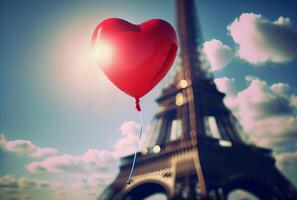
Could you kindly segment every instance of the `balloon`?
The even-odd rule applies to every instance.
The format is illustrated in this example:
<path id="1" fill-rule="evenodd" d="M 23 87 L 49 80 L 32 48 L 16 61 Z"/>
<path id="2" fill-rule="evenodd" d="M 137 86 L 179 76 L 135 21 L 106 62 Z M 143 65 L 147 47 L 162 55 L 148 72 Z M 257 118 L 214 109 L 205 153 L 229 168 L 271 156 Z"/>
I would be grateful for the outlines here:
<path id="1" fill-rule="evenodd" d="M 93 34 L 92 41 L 97 63 L 104 73 L 117 88 L 134 98 L 139 102 L 139 99 L 146 94 L 160 82 L 166 74 L 172 65 L 176 56 L 178 45 L 176 33 L 173 27 L 166 21 L 159 19 L 153 19 L 138 25 L 135 25 L 119 18 L 109 18 L 98 24 Z"/>

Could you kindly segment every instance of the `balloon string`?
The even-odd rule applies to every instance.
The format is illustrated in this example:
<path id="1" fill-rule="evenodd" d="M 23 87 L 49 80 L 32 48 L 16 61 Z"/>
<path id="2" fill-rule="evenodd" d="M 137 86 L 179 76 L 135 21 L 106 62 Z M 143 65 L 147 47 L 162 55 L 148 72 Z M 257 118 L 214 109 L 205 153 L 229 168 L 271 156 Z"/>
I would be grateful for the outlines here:
<path id="1" fill-rule="evenodd" d="M 127 184 L 130 184 L 131 182 L 131 177 L 133 173 L 136 161 L 137 154 L 139 150 L 140 146 L 140 143 L 142 135 L 143 125 L 142 118 L 141 109 L 139 112 L 140 123 L 140 127 L 139 136 L 137 148 L 135 151 L 134 155 L 134 159 L 133 160 L 131 169 L 130 174 L 127 180 Z"/>

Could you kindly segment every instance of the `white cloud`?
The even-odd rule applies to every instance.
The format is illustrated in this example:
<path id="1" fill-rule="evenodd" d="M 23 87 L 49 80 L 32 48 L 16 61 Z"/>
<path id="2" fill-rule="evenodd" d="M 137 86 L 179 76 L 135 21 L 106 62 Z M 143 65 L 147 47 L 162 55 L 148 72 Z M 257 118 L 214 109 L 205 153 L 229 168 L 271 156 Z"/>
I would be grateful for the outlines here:
<path id="1" fill-rule="evenodd" d="M 246 89 L 234 94 L 232 87 L 234 86 L 234 81 L 226 78 L 215 81 L 220 89 L 223 85 L 224 91 L 222 92 L 227 92 L 227 96 L 225 100 L 226 105 L 231 108 L 240 121 L 243 127 L 245 132 L 249 134 L 251 139 L 258 145 L 268 147 L 272 147 L 277 148 L 286 145 L 294 145 L 297 141 L 297 115 L 296 117 L 297 110 L 297 106 L 291 103 L 297 97 L 292 93 L 293 91 L 289 85 L 284 83 L 277 83 L 270 86 L 265 82 L 254 77 L 249 80 L 249 85 Z"/>
<path id="2" fill-rule="evenodd" d="M 237 53 L 240 58 L 247 61 L 252 64 L 259 64 L 267 62 L 283 63 L 291 61 L 297 57 L 297 30 L 291 26 L 292 24 L 290 18 L 280 17 L 274 21 L 270 21 L 265 18 L 261 15 L 250 13 L 243 13 L 240 17 L 235 19 L 227 28 L 234 41 L 238 44 L 238 51 Z"/>
<path id="3" fill-rule="evenodd" d="M 214 79 L 214 81 L 219 91 L 220 91 L 227 94 L 227 95 L 231 95 L 232 96 L 236 95 L 237 91 L 235 84 L 235 80 L 231 78 L 232 79 L 225 77 L 220 77 L 222 78 L 218 78 Z"/>
<path id="4" fill-rule="evenodd" d="M 223 69 L 226 65 L 232 61 L 233 57 L 233 52 L 229 46 L 223 44 L 220 40 L 212 39 L 212 40 L 204 42 L 203 47 L 203 52 L 205 55 L 211 67 L 211 70 L 214 71 L 218 71 Z"/>
<path id="5" fill-rule="evenodd" d="M 113 152 L 114 156 L 119 157 L 120 157 L 132 154 L 137 150 L 139 141 L 140 125 L 135 122 L 131 121 L 127 121 L 122 124 L 120 128 L 122 136 L 119 140 L 115 143 Z M 149 127 L 144 127 L 143 130 L 142 137 L 139 146 L 140 150 L 148 146 L 151 132 L 150 131 L 150 127 L 148 126 Z"/>
<path id="6" fill-rule="evenodd" d="M 7 175 L 0 177 L 0 188 L 28 188 L 35 189 L 48 188 L 50 187 L 50 183 L 46 181 L 42 181 L 37 179 L 29 179 L 24 177 L 18 178 L 16 176 L 12 175 Z"/>
<path id="7" fill-rule="evenodd" d="M 127 121 L 122 124 L 120 128 L 122 135 L 122 137 L 115 143 L 113 152 L 115 156 L 119 157 L 127 155 L 134 153 L 137 149 L 139 140 L 139 137 L 140 125 L 132 121 Z"/>
<path id="8" fill-rule="evenodd" d="M 56 188 L 55 197 L 59 199 L 93 199 L 97 197 L 104 187 L 114 179 L 118 171 L 119 158 L 126 155 L 134 153 L 137 148 L 140 128 L 140 125 L 132 121 L 128 121 L 121 124 L 120 130 L 122 134 L 118 141 L 114 145 L 112 151 L 103 151 L 95 149 L 90 149 L 80 156 L 68 155 L 68 154 L 52 156 L 41 161 L 29 163 L 26 170 L 32 174 L 57 175 L 61 178 L 60 183 L 67 187 L 62 191 Z M 147 144 L 149 133 L 147 133 L 149 128 L 144 128 L 143 138 L 141 143 L 141 147 L 147 146 Z"/>
<path id="9" fill-rule="evenodd" d="M 89 149 L 84 155 L 80 156 L 67 155 L 67 154 L 56 156 L 52 156 L 42 161 L 30 163 L 27 167 L 27 170 L 32 173 L 58 173 L 67 175 L 76 174 L 93 174 L 98 172 L 100 173 L 104 173 L 108 174 L 116 171 L 115 169 L 117 163 L 115 158 L 110 151 L 101 151 L 93 149 Z"/>
<path id="10" fill-rule="evenodd" d="M 50 156 L 58 154 L 58 152 L 56 149 L 47 147 L 45 148 L 38 147 L 38 146 L 34 144 L 30 141 L 26 140 L 13 140 L 7 141 L 4 135 L 2 133 L 0 136 L 0 149 L 5 150 L 3 151 L 13 152 L 19 155 L 24 155 L 37 158 Z"/>
<path id="11" fill-rule="evenodd" d="M 279 25 L 284 25 L 291 26 L 292 24 L 291 20 L 287 17 L 280 16 L 280 17 L 272 23 Z"/>
<path id="12" fill-rule="evenodd" d="M 290 177 L 290 181 L 291 179 L 296 186 L 297 182 L 297 177 L 296 173 L 297 161 L 297 149 L 296 147 L 295 151 L 284 152 L 278 153 L 275 154 L 276 162 L 277 160 L 276 164 L 279 169 L 287 175 L 287 177 Z"/>
<path id="13" fill-rule="evenodd" d="M 102 191 L 115 177 L 118 171 L 119 158 L 126 155 L 134 153 L 137 148 L 140 128 L 140 125 L 132 121 L 127 121 L 120 126 L 121 135 L 111 151 L 106 151 L 94 149 L 88 149 L 84 154 L 80 155 L 58 154 L 55 149 L 52 155 L 48 153 L 53 148 L 41 148 L 27 140 L 15 140 L 7 141 L 4 135 L 0 135 L 0 149 L 7 151 L 16 153 L 20 155 L 27 155 L 31 157 L 40 157 L 49 156 L 40 161 L 29 163 L 26 167 L 27 171 L 33 176 L 41 177 L 50 177 L 51 183 L 36 179 L 18 178 L 14 176 L 8 176 L 0 177 L 0 194 L 8 199 L 12 198 L 17 199 L 24 199 L 25 196 L 31 199 L 78 199 L 84 199 L 88 200 L 95 199 Z M 142 141 L 140 146 L 143 147 L 147 146 L 148 136 L 149 136 L 148 127 L 144 128 Z M 46 189 L 50 188 L 50 191 L 40 193 L 36 194 L 36 189 L 42 190 L 42 188 Z"/>
<path id="14" fill-rule="evenodd" d="M 85 152 L 82 156 L 75 156 L 66 154 L 53 156 L 49 157 L 44 160 L 36 162 L 29 163 L 27 166 L 27 170 L 31 173 L 35 174 L 36 173 L 48 173 L 73 174 L 87 175 L 102 174 L 108 174 L 116 172 L 116 168 L 120 157 L 132 154 L 136 151 L 138 146 L 139 138 L 140 125 L 132 121 L 127 121 L 122 124 L 120 128 L 122 135 L 114 145 L 112 151 L 105 151 L 94 149 L 90 149 Z M 139 147 L 144 147 L 148 146 L 149 129 L 148 127 L 143 130 L 141 142 Z"/>
<path id="15" fill-rule="evenodd" d="M 102 183 L 107 181 L 102 178 L 91 176 L 90 177 L 76 176 L 67 179 L 63 178 L 58 181 L 44 181 L 36 179 L 30 179 L 23 177 L 18 178 L 13 175 L 8 175 L 0 177 L 0 199 L 14 199 L 18 200 L 28 199 L 37 200 L 42 199 L 47 200 L 58 199 L 65 200 L 70 199 L 75 200 L 79 200 L 83 199 L 88 200 L 94 199 L 98 196 L 102 189 Z"/>
<path id="16" fill-rule="evenodd" d="M 224 97 L 224 102 L 226 106 L 235 110 L 236 101 L 236 98 L 235 98 L 238 92 L 237 87 L 236 89 L 236 84 L 234 79 L 225 77 L 220 77 L 222 78 L 218 78 L 214 79 L 214 81 L 216 85 L 218 90 L 226 94 L 225 99 Z"/>
<path id="17" fill-rule="evenodd" d="M 251 75 L 246 75 L 245 78 L 246 81 L 249 82 L 253 80 L 259 79 L 258 78 L 258 77 Z"/>
<path id="18" fill-rule="evenodd" d="M 27 166 L 27 170 L 32 174 L 43 174 L 49 176 L 54 175 L 55 179 L 58 183 L 52 186 L 54 194 L 54 199 L 70 199 L 77 200 L 84 199 L 88 200 L 95 199 L 106 186 L 114 179 L 117 174 L 119 160 L 109 151 L 102 151 L 94 149 L 88 149 L 83 155 L 79 156 L 67 155 L 67 154 L 49 157 L 42 161 L 29 163 Z"/>
<path id="19" fill-rule="evenodd" d="M 0 187 L 14 187 L 12 188 L 18 187 L 18 184 L 16 179 L 15 176 L 9 175 L 5 175 L 7 176 L 0 177 Z"/>
<path id="20" fill-rule="evenodd" d="M 288 84 L 284 83 L 276 83 L 271 86 L 271 90 L 275 92 L 274 93 L 281 96 L 288 97 L 291 95 L 292 91 L 291 87 Z"/>
<path id="21" fill-rule="evenodd" d="M 296 101 L 297 97 L 293 88 L 289 85 L 285 83 L 277 83 L 270 85 L 256 77 L 247 75 L 246 80 L 249 84 L 247 88 L 239 92 L 234 89 L 235 85 L 235 80 L 224 77 L 214 80 L 219 90 L 227 94 L 224 100 L 225 104 L 231 109 L 240 122 L 244 130 L 243 136 L 249 135 L 249 140 L 259 146 L 271 148 L 275 151 L 276 165 L 297 184 L 297 177 L 296 173 L 297 161 L 297 106 Z"/>
<path id="22" fill-rule="evenodd" d="M 288 168 L 292 168 L 293 167 L 294 169 L 297 165 L 297 151 L 293 151 L 295 152 L 286 152 L 278 154 L 276 154 L 276 157 L 275 155 L 277 162 L 277 163 L 279 167 L 279 168 L 284 170 Z"/>

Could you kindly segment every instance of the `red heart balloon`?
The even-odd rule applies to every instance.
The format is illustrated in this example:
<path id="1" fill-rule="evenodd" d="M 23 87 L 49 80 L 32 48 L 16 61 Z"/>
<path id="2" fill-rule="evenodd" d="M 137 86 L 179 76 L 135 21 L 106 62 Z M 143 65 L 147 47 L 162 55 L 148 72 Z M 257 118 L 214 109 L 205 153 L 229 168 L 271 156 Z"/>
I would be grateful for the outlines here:
<path id="1" fill-rule="evenodd" d="M 140 98 L 146 94 L 164 77 L 172 65 L 176 56 L 178 46 L 177 37 L 175 31 L 171 25 L 165 21 L 160 19 L 153 19 L 145 22 L 139 25 L 135 25 L 118 18 L 111 18 L 105 20 L 98 24 L 93 34 L 92 40 L 94 48 L 97 49 L 98 62 L 105 75 L 121 90 L 127 94 L 137 99 Z"/>

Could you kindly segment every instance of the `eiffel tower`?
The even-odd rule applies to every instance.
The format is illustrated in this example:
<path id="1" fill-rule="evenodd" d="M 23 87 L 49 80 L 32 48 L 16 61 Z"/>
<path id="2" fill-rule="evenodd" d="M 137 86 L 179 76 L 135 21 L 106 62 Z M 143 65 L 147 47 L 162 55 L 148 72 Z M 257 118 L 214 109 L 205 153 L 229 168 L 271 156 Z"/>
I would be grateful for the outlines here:
<path id="1" fill-rule="evenodd" d="M 176 0 L 177 24 L 179 35 L 181 62 L 173 83 L 163 89 L 161 96 L 156 101 L 160 105 L 153 120 L 153 135 L 151 139 L 152 145 L 143 152 L 138 154 L 135 170 L 130 184 L 126 183 L 133 159 L 133 155 L 128 156 L 121 159 L 120 172 L 116 178 L 103 192 L 97 200 L 137 200 L 144 199 L 156 193 L 163 193 L 169 200 L 184 199 L 211 199 L 218 200 L 231 199 L 232 193 L 238 191 L 247 193 L 253 199 L 281 199 L 285 200 L 297 199 L 296 188 L 277 170 L 271 150 L 244 143 L 239 134 L 240 128 L 235 118 L 223 103 L 224 94 L 218 91 L 205 65 L 200 59 L 199 46 L 201 42 L 201 34 L 193 0 Z M 232 199 L 243 199 L 236 196 Z"/>

